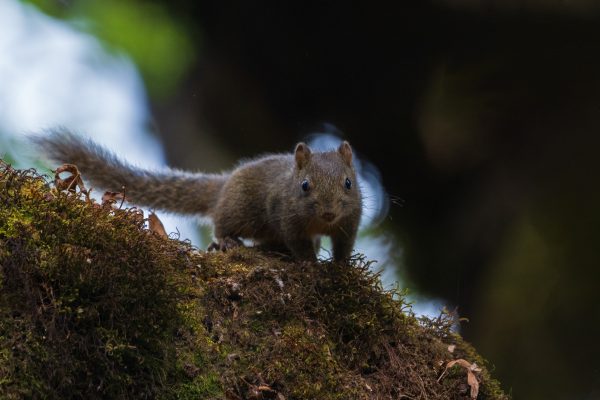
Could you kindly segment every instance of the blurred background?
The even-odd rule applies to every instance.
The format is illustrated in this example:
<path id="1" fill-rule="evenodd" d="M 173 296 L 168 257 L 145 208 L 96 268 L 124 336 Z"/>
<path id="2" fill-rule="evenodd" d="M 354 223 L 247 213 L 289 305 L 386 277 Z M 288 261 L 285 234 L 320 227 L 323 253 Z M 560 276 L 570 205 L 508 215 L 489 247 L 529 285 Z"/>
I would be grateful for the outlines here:
<path id="1" fill-rule="evenodd" d="M 461 333 L 489 360 L 495 375 L 516 399 L 600 399 L 600 256 L 600 4 L 590 0 L 501 0 L 423 0 L 414 5 L 340 2 L 246 2 L 173 0 L 1 0 L 0 5 L 0 156 L 19 167 L 43 166 L 23 143 L 22 135 L 61 125 L 98 140 L 130 161 L 150 167 L 167 165 L 190 170 L 218 171 L 230 168 L 236 159 L 266 152 L 290 151 L 296 142 L 314 133 L 334 134 L 350 141 L 363 160 L 366 185 L 372 184 L 374 196 L 382 197 L 381 182 L 391 198 L 389 213 L 381 224 L 372 223 L 386 208 L 380 197 L 370 224 L 368 220 L 357 247 L 379 262 L 387 285 L 396 281 L 411 292 L 418 306 L 455 308 L 470 321 L 461 325 Z M 169 229 L 201 245 L 209 233 L 198 232 L 193 220 L 165 217 Z"/>

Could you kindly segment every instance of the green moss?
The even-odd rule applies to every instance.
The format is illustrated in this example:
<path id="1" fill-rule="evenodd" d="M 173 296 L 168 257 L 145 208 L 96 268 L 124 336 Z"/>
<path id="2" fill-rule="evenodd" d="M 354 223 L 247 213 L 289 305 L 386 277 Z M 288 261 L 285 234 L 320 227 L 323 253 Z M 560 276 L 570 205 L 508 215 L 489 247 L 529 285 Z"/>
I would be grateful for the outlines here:
<path id="1" fill-rule="evenodd" d="M 450 331 L 452 321 L 447 315 L 435 320 L 417 320 L 410 312 L 401 292 L 383 290 L 378 276 L 370 271 L 370 263 L 358 256 L 348 266 L 331 263 L 295 263 L 251 249 L 209 254 L 194 250 L 189 244 L 163 239 L 144 229 L 144 218 L 138 211 L 104 208 L 74 193 L 57 193 L 32 171 L 16 171 L 4 164 L 0 165 L 0 398 L 118 398 L 219 399 L 232 398 L 341 399 L 402 398 L 465 399 L 465 372 L 454 368 L 439 380 L 446 362 L 461 357 L 482 366 L 480 399 L 507 399 L 475 350 Z M 455 353 L 448 352 L 449 343 L 457 345 Z"/>
<path id="2" fill-rule="evenodd" d="M 160 240 L 141 229 L 143 221 L 133 212 L 116 210 L 111 212 L 71 194 L 50 192 L 43 179 L 32 172 L 20 172 L 3 165 L 0 177 L 0 201 L 3 205 L 0 217 L 0 259 L 3 289 L 0 298 L 0 329 L 8 339 L 0 344 L 1 352 L 9 351 L 9 361 L 2 375 L 3 382 L 11 382 L 0 387 L 9 396 L 32 391 L 49 398 L 68 398 L 91 395 L 98 397 L 125 397 L 133 395 L 154 396 L 172 365 L 172 336 L 179 325 L 178 298 L 173 279 L 177 272 L 173 269 L 179 262 L 180 245 Z"/>
<path id="3" fill-rule="evenodd" d="M 201 375 L 195 378 L 191 382 L 183 383 L 174 388 L 172 392 L 169 396 L 171 398 L 181 400 L 197 400 L 208 399 L 223 398 L 224 395 L 219 377 L 216 374 L 212 373 L 207 375 Z"/>
<path id="4" fill-rule="evenodd" d="M 277 387 L 285 385 L 290 389 L 288 394 L 291 398 L 304 399 L 310 398 L 329 399 L 342 399 L 355 398 L 360 393 L 353 388 L 357 377 L 347 373 L 346 369 L 341 366 L 331 352 L 333 344 L 327 341 L 326 337 L 323 333 L 307 327 L 295 324 L 289 324 L 283 328 L 280 339 L 276 342 L 274 347 L 265 351 L 267 358 L 273 362 L 268 365 L 264 365 L 263 377 Z"/>

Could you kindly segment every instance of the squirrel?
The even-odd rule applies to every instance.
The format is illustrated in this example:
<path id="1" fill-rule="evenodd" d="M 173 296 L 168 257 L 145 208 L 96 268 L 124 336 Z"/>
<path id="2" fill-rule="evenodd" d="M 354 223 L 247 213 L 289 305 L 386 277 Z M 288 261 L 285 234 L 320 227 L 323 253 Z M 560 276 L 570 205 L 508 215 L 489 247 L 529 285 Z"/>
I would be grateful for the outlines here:
<path id="1" fill-rule="evenodd" d="M 154 171 L 138 168 L 123 161 L 113 153 L 89 139 L 83 138 L 65 130 L 51 130 L 48 135 L 32 137 L 33 141 L 48 158 L 58 162 L 75 164 L 82 173 L 92 184 L 108 190 L 124 191 L 128 202 L 136 205 L 183 214 L 192 214 L 208 217 L 213 221 L 216 240 L 208 249 L 226 250 L 242 244 L 241 239 L 250 239 L 268 248 L 286 248 L 295 259 L 315 261 L 322 234 L 331 237 L 334 261 L 345 261 L 351 256 L 362 212 L 362 199 L 353 164 L 353 153 L 349 142 L 343 141 L 335 151 L 314 152 L 303 142 L 296 144 L 293 154 L 273 154 L 242 162 L 232 171 L 218 174 L 188 172 L 169 168 Z"/>

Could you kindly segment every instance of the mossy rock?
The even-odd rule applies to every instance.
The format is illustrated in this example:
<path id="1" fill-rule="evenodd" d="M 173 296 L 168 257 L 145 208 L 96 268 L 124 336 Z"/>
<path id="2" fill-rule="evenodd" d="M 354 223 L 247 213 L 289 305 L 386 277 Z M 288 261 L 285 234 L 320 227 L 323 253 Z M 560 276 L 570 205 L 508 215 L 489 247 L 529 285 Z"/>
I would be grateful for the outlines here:
<path id="1" fill-rule="evenodd" d="M 371 272 L 370 263 L 358 255 L 348 266 L 328 262 L 294 263 L 279 256 L 245 248 L 225 253 L 206 253 L 195 250 L 189 243 L 164 238 L 146 229 L 141 211 L 99 205 L 74 192 L 59 192 L 33 171 L 19 171 L 0 163 L 0 398 L 81 398 L 244 399 L 470 399 L 466 370 L 458 365 L 445 371 L 448 361 L 461 358 L 482 368 L 476 372 L 480 399 L 507 399 L 490 375 L 483 360 L 451 330 L 453 319 L 444 315 L 435 320 L 414 318 L 401 293 L 383 290 L 378 275 Z"/>

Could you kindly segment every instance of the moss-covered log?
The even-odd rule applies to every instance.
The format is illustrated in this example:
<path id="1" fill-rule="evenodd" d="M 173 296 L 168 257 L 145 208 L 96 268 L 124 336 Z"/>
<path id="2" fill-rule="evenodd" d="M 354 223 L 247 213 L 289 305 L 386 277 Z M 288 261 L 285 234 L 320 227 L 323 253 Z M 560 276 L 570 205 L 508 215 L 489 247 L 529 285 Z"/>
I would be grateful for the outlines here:
<path id="1" fill-rule="evenodd" d="M 295 263 L 251 249 L 212 254 L 196 251 L 187 243 L 166 239 L 144 228 L 145 220 L 138 210 L 101 206 L 72 191 L 59 192 L 33 171 L 19 171 L 0 163 L 0 398 L 47 398 L 280 399 L 469 399 L 474 386 L 478 386 L 478 399 L 507 399 L 488 372 L 484 361 L 451 330 L 452 318 L 443 316 L 436 320 L 415 319 L 400 293 L 382 290 L 378 275 L 371 273 L 368 262 L 359 256 L 348 266 L 329 263 Z M 448 363 L 458 358 L 465 361 L 448 368 Z"/>

